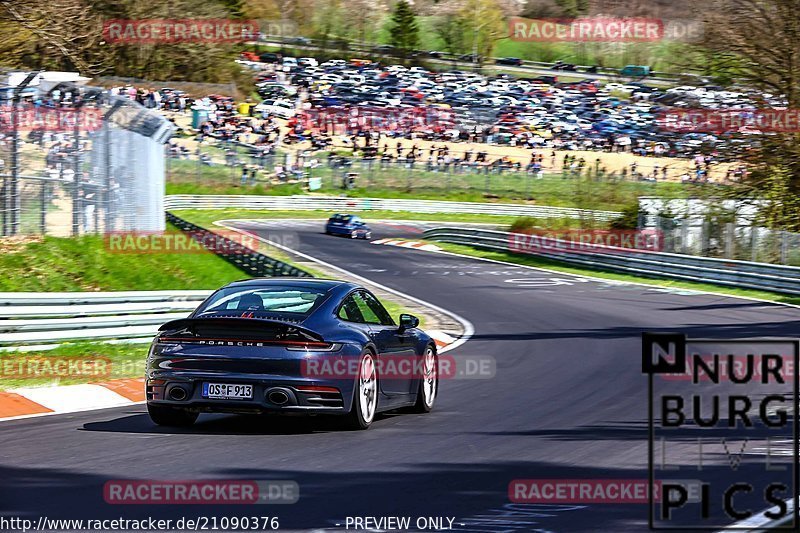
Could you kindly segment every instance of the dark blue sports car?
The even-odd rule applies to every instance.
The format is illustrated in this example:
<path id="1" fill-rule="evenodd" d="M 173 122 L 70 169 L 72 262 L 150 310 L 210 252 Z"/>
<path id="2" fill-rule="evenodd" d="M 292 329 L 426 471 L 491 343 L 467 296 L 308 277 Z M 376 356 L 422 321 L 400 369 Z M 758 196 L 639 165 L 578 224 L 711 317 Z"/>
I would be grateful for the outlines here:
<path id="1" fill-rule="evenodd" d="M 397 324 L 376 297 L 362 286 L 347 282 L 315 279 L 274 278 L 237 281 L 217 290 L 188 317 L 163 324 L 153 342 L 147 359 L 146 382 L 147 407 L 151 418 L 158 425 L 185 426 L 193 424 L 201 412 L 323 414 L 340 416 L 345 428 L 367 429 L 378 412 L 407 407 L 420 414 L 432 410 L 438 391 L 438 362 L 435 343 L 418 327 L 418 318 L 402 313 Z"/>
<path id="2" fill-rule="evenodd" d="M 353 238 L 371 239 L 371 228 L 359 217 L 354 215 L 338 213 L 330 217 L 326 224 L 325 229 L 325 234 L 344 235 Z"/>

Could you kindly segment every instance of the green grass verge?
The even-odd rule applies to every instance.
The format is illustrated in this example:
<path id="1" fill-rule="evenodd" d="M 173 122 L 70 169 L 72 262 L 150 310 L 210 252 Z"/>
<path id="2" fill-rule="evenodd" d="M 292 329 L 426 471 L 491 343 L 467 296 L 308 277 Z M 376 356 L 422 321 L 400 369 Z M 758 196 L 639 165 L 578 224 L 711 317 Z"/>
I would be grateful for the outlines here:
<path id="1" fill-rule="evenodd" d="M 800 297 L 789 296 L 777 293 L 756 290 L 731 288 L 713 284 L 643 277 L 609 271 L 589 269 L 570 265 L 549 259 L 532 256 L 474 248 L 469 246 L 436 241 L 435 244 L 446 251 L 464 255 L 547 269 L 572 274 L 625 282 L 632 282 L 660 287 L 710 292 L 737 297 L 755 298 L 774 302 L 800 305 Z"/>
<path id="2" fill-rule="evenodd" d="M 189 253 L 117 253 L 109 250 L 102 236 L 82 236 L 77 238 L 45 237 L 39 240 L 4 245 L 0 258 L 0 291 L 15 292 L 90 291 L 214 289 L 231 281 L 245 277 L 242 271 L 209 252 Z"/>
<path id="3" fill-rule="evenodd" d="M 145 368 L 145 361 L 149 345 L 141 343 L 119 344 L 96 342 L 77 342 L 58 346 L 52 350 L 23 352 L 8 352 L 0 353 L 0 390 L 4 390 L 21 387 L 66 385 L 133 377 L 143 377 Z M 77 367 L 64 367 L 70 360 L 81 361 Z"/>
<path id="4" fill-rule="evenodd" d="M 172 182 L 166 184 L 166 195 L 173 195 L 261 195 L 266 196 L 303 194 L 306 192 L 304 187 L 299 184 L 288 184 L 276 186 L 272 186 L 264 183 L 258 183 L 254 186 L 250 185 L 243 186 L 237 183 L 220 183 L 208 182 L 204 183 L 184 182 L 177 183 Z"/>

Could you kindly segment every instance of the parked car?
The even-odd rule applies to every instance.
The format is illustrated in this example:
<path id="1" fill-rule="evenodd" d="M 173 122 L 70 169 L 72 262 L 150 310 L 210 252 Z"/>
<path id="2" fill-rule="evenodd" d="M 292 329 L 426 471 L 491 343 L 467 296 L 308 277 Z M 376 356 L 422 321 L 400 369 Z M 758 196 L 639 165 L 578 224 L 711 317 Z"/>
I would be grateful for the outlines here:
<path id="1" fill-rule="evenodd" d="M 620 70 L 620 76 L 631 77 L 645 77 L 650 75 L 650 66 L 634 65 L 627 65 Z"/>
<path id="2" fill-rule="evenodd" d="M 278 63 L 282 60 L 279 54 L 268 52 L 260 54 L 259 59 L 261 62 L 268 63 Z"/>
<path id="3" fill-rule="evenodd" d="M 495 60 L 495 64 L 502 65 L 516 66 L 520 66 L 523 64 L 523 60 L 518 58 L 512 57 L 506 57 L 504 58 L 499 58 Z"/>
<path id="4" fill-rule="evenodd" d="M 288 100 L 282 99 L 278 99 L 271 102 L 267 100 L 259 104 L 254 109 L 263 116 L 270 115 L 274 115 L 286 119 L 293 117 L 296 113 L 296 111 L 294 103 Z"/>

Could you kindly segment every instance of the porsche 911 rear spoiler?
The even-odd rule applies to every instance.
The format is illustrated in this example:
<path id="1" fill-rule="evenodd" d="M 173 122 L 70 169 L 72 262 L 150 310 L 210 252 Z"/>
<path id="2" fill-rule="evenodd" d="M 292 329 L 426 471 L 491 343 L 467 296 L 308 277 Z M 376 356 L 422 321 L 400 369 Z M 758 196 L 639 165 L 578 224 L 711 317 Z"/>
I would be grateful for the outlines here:
<path id="1" fill-rule="evenodd" d="M 188 318 L 173 320 L 162 325 L 159 329 L 158 341 L 189 342 L 216 340 L 231 342 L 240 341 L 249 343 L 258 342 L 285 344 L 300 344 L 305 345 L 326 344 L 321 334 L 292 322 L 254 317 L 208 317 L 206 318 Z"/>

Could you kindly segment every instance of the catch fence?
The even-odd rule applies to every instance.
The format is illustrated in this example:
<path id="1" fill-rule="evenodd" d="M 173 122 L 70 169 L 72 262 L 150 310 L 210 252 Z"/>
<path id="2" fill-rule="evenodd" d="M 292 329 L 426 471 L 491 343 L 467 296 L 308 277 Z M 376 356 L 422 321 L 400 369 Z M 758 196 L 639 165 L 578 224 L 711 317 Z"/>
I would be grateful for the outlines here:
<path id="1" fill-rule="evenodd" d="M 33 97 L 21 97 L 21 89 L 1 108 L 0 125 L 0 236 L 43 234 L 63 236 L 116 231 L 159 231 L 164 229 L 163 203 L 165 167 L 164 145 L 174 130 L 173 125 L 162 116 L 124 97 L 112 96 L 101 88 L 62 82 Z"/>

